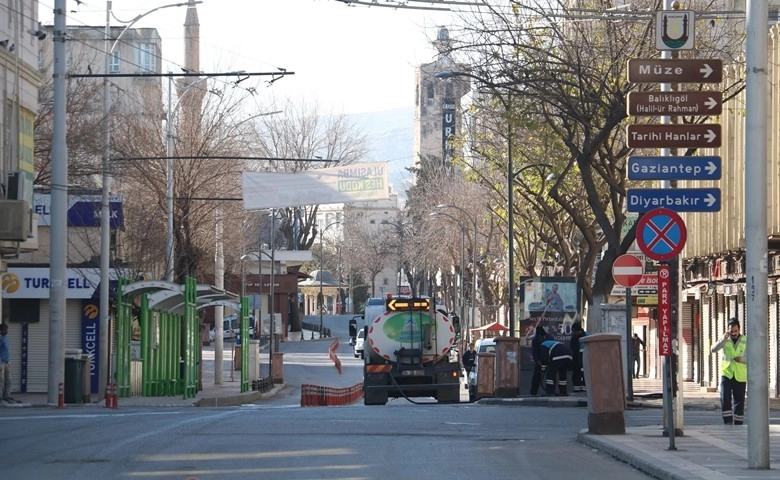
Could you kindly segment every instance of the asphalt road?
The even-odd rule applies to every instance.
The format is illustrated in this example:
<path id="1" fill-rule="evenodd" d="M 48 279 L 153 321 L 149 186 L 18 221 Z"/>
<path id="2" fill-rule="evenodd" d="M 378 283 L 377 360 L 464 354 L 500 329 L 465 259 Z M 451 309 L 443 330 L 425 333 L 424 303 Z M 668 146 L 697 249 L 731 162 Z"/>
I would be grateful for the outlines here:
<path id="1" fill-rule="evenodd" d="M 4 480 L 39 478 L 76 479 L 388 479 L 545 479 L 571 477 L 590 479 L 643 479 L 648 477 L 626 465 L 576 442 L 576 433 L 587 426 L 587 410 L 582 408 L 508 407 L 464 403 L 441 405 L 425 398 L 415 404 L 399 398 L 383 406 L 300 407 L 299 387 L 303 382 L 331 386 L 348 386 L 360 382 L 361 361 L 353 357 L 345 336 L 337 353 L 345 366 L 340 376 L 326 352 L 335 339 L 283 342 L 286 387 L 276 397 L 240 407 L 204 408 L 124 408 L 116 410 L 85 407 L 80 409 L 10 409 L 0 412 L 0 476 Z M 660 411 L 641 412 L 627 423 L 660 422 Z"/>

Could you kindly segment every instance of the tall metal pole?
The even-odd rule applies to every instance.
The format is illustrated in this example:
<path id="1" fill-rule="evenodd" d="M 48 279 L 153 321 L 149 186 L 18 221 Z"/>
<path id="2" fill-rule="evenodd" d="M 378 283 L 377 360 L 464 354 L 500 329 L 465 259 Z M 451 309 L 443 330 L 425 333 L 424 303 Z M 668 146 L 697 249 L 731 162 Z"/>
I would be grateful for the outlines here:
<path id="1" fill-rule="evenodd" d="M 100 257 L 99 326 L 99 354 L 97 359 L 98 371 L 98 379 L 106 379 L 106 383 L 110 382 L 108 363 L 110 345 L 109 327 L 110 237 L 110 182 L 109 169 L 110 147 L 110 108 L 111 102 L 109 77 L 103 77 L 103 146 L 101 199 L 100 238 Z M 108 75 L 110 68 L 111 41 L 110 36 L 110 14 L 112 2 L 108 0 L 106 4 L 106 19 L 104 39 L 104 73 Z M 98 380 L 99 390 L 99 397 L 103 397 L 106 387 Z"/>
<path id="2" fill-rule="evenodd" d="M 507 234 L 508 242 L 508 293 L 509 337 L 515 337 L 515 285 L 514 280 L 515 276 L 514 267 L 514 214 L 513 209 L 514 205 L 513 196 L 514 174 L 512 148 L 512 128 L 510 116 L 511 99 L 505 104 L 507 127 L 507 203 L 508 212 L 507 214 L 508 226 L 508 230 Z"/>
<path id="3" fill-rule="evenodd" d="M 444 216 L 454 221 L 459 227 L 461 231 L 461 251 L 459 285 L 459 303 L 460 317 L 466 329 L 465 339 L 468 344 L 470 337 L 470 331 L 468 323 L 465 316 L 465 303 L 464 299 L 465 293 L 465 247 L 466 227 L 456 218 L 443 212 L 431 212 L 429 216 Z"/>
<path id="4" fill-rule="evenodd" d="M 767 112 L 766 93 L 768 84 L 767 65 L 767 32 L 768 0 L 752 0 L 747 2 L 746 19 L 746 65 L 745 178 L 744 182 L 745 200 L 746 276 L 746 323 L 748 335 L 748 368 L 751 374 L 748 386 L 748 467 L 752 469 L 770 469 L 769 444 L 768 374 L 767 368 L 768 350 L 768 302 L 767 279 L 768 275 L 767 218 Z"/>
<path id="5" fill-rule="evenodd" d="M 166 153 L 166 208 L 167 220 L 166 243 L 166 273 L 165 277 L 167 281 L 172 283 L 174 278 L 174 219 L 173 206 L 174 186 L 173 163 L 172 157 L 173 153 L 172 116 L 172 100 L 173 80 L 172 76 L 168 76 L 168 87 L 166 125 L 167 132 Z"/>
<path id="6" fill-rule="evenodd" d="M 323 291 L 323 239 L 324 229 L 319 231 L 320 238 L 320 259 L 319 276 L 320 284 L 318 301 L 319 315 L 319 332 L 320 338 L 322 337 L 323 323 L 324 298 Z"/>
<path id="7" fill-rule="evenodd" d="M 55 0 L 53 42 L 54 65 L 53 70 L 53 117 L 51 227 L 50 284 L 49 310 L 50 312 L 48 360 L 48 380 L 47 403 L 55 406 L 58 401 L 59 385 L 64 383 L 64 370 L 67 275 L 67 250 L 68 238 L 67 219 L 68 197 L 68 156 L 66 138 L 66 53 L 65 45 L 66 37 L 66 0 Z"/>
<path id="8" fill-rule="evenodd" d="M 222 209 L 218 206 L 216 209 L 216 220 L 215 233 L 216 237 L 215 254 L 215 287 L 220 290 L 224 290 L 224 280 L 225 270 L 224 259 L 223 228 Z M 215 385 L 222 385 L 223 381 L 223 348 L 215 348 L 214 373 L 214 381 Z M 224 306 L 216 306 L 215 311 L 215 324 L 219 325 L 224 323 Z M 244 351 L 244 356 L 248 353 Z"/>
<path id="9" fill-rule="evenodd" d="M 464 214 L 465 217 L 471 220 L 474 230 L 474 237 L 472 245 L 472 278 L 471 301 L 470 317 L 469 322 L 472 328 L 476 327 L 476 295 L 477 291 L 476 284 L 477 254 L 477 239 L 478 231 L 476 219 L 469 216 L 468 212 L 463 208 L 447 204 L 440 204 L 435 208 L 452 208 L 457 210 Z"/>
<path id="10" fill-rule="evenodd" d="M 269 299 L 270 312 L 269 339 L 269 376 L 273 379 L 272 366 L 272 361 L 274 348 L 275 312 L 274 286 L 275 280 L 275 216 L 276 210 L 272 208 L 271 213 L 272 218 L 271 233 L 271 265 Z M 262 250 L 261 253 L 258 257 L 260 263 L 262 263 Z"/>

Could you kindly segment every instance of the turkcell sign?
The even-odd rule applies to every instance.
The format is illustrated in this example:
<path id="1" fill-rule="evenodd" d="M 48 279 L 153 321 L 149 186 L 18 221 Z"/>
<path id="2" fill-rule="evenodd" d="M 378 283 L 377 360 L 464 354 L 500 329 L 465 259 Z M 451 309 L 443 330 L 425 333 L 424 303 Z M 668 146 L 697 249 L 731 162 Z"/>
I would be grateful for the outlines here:
<path id="1" fill-rule="evenodd" d="M 629 59 L 628 64 L 628 81 L 632 83 L 722 83 L 722 59 Z"/>
<path id="2" fill-rule="evenodd" d="M 716 91 L 708 92 L 630 92 L 628 96 L 627 113 L 634 116 L 660 116 L 693 115 L 701 116 L 718 115 L 722 113 L 722 92 Z"/>
<path id="3" fill-rule="evenodd" d="M 716 212 L 720 210 L 721 198 L 720 188 L 694 188 L 690 189 L 627 189 L 627 211 L 632 212 L 646 212 L 658 208 L 666 208 L 675 212 Z"/>
<path id="4" fill-rule="evenodd" d="M 628 179 L 633 180 L 719 180 L 721 176 L 721 156 L 629 156 L 628 161 Z"/>
<path id="5" fill-rule="evenodd" d="M 699 148 L 703 147 L 716 148 L 721 146 L 721 124 L 635 124 L 627 126 L 627 144 L 629 148 Z"/>

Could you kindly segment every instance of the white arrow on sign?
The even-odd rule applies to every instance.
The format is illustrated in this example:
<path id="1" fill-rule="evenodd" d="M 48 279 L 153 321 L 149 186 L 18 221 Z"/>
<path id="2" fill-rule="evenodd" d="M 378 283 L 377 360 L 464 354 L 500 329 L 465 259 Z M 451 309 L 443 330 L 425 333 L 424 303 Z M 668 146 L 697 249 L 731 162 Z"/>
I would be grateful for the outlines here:
<path id="1" fill-rule="evenodd" d="M 708 78 L 712 73 L 714 70 L 708 65 L 710 64 L 705 63 L 701 69 L 700 70 L 700 71 L 703 75 L 704 78 Z"/>
<path id="2" fill-rule="evenodd" d="M 708 193 L 705 198 L 704 200 L 708 207 L 712 207 L 716 202 L 717 200 L 712 194 Z"/>
<path id="3" fill-rule="evenodd" d="M 717 170 L 717 166 L 712 162 L 710 160 L 705 168 L 709 175 L 713 175 Z"/>
<path id="4" fill-rule="evenodd" d="M 706 134 L 705 135 L 705 139 L 706 137 L 708 143 L 710 143 L 714 141 L 717 137 L 717 134 L 712 130 L 708 129 Z"/>
<path id="5" fill-rule="evenodd" d="M 705 103 L 705 105 L 709 108 L 707 109 L 712 109 L 718 106 L 718 104 L 717 100 L 711 97 L 708 97 L 708 99 Z"/>

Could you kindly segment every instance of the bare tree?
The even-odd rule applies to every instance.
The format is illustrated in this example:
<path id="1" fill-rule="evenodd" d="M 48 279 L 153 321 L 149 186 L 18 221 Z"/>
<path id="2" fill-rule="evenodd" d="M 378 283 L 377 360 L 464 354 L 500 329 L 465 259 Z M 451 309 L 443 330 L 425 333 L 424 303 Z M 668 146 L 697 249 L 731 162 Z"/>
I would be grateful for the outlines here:
<path id="1" fill-rule="evenodd" d="M 575 267 L 579 283 L 589 304 L 601 303 L 612 287 L 611 266 L 616 257 L 627 250 L 634 239 L 634 229 L 621 238 L 621 230 L 625 221 L 626 157 L 630 152 L 625 142 L 626 94 L 637 87 L 627 82 L 626 61 L 630 58 L 651 58 L 657 56 L 653 43 L 653 15 L 635 14 L 645 11 L 653 12 L 658 6 L 657 2 L 631 3 L 629 16 L 620 17 L 608 11 L 613 4 L 578 2 L 575 7 L 567 1 L 530 3 L 511 1 L 509 7 L 489 6 L 478 12 L 462 16 L 464 30 L 455 53 L 472 66 L 472 74 L 480 78 L 497 95 L 511 95 L 512 102 L 507 109 L 508 117 L 526 125 L 529 119 L 562 147 L 550 153 L 559 175 L 546 194 L 556 205 L 552 212 L 565 211 L 579 232 L 551 230 L 548 246 L 567 236 L 566 243 L 555 247 L 565 258 L 564 273 Z M 702 55 L 731 59 L 736 51 L 728 26 L 716 22 L 699 41 L 705 46 Z M 524 137 L 512 143 L 526 142 L 531 131 L 525 128 Z M 682 120 L 688 122 L 701 121 L 696 117 Z M 549 219 L 548 227 L 554 226 L 553 219 Z"/>
<path id="2" fill-rule="evenodd" d="M 255 155 L 272 159 L 249 166 L 251 170 L 277 172 L 296 172 L 318 168 L 352 164 L 362 159 L 367 151 L 365 136 L 346 115 L 320 112 L 320 105 L 301 102 L 297 104 L 289 100 L 281 104 L 268 105 L 269 110 L 280 113 L 260 117 L 255 126 L 252 148 Z M 280 218 L 279 228 L 289 250 L 309 250 L 319 235 L 316 225 L 317 205 L 282 208 L 277 210 Z"/>

